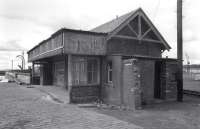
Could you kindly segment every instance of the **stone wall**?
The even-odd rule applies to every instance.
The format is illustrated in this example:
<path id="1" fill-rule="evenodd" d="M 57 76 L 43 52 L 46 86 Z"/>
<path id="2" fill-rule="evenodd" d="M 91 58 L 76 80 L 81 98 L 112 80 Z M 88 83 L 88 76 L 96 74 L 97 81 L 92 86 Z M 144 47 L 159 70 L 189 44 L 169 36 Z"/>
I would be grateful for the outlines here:
<path id="1" fill-rule="evenodd" d="M 11 81 L 14 81 L 18 83 L 26 84 L 30 84 L 31 80 L 31 76 L 29 71 L 29 73 L 17 72 L 6 72 L 5 77 L 6 78 Z"/>
<path id="2" fill-rule="evenodd" d="M 99 91 L 99 87 L 101 86 L 97 85 L 92 85 L 90 86 L 72 86 L 70 90 L 70 102 L 73 103 L 81 103 L 94 102 L 98 101 L 100 93 Z"/>
<path id="3" fill-rule="evenodd" d="M 163 88 L 164 86 L 164 90 L 162 91 L 165 91 L 164 95 L 164 99 L 169 100 L 176 100 L 177 96 L 177 84 L 176 75 L 178 68 L 177 62 L 175 61 L 164 61 L 163 63 L 163 67 L 161 75 L 161 84 Z"/>

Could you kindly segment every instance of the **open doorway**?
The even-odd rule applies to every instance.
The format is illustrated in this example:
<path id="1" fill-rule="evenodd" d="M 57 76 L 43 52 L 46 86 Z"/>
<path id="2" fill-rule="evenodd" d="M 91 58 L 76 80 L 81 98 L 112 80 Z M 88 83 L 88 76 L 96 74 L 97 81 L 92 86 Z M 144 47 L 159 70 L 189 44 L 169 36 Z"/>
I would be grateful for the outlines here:
<path id="1" fill-rule="evenodd" d="M 159 99 L 163 98 L 162 97 L 162 93 L 161 95 L 162 92 L 161 89 L 162 91 L 161 84 L 161 70 L 162 62 L 160 61 L 156 61 L 155 64 L 155 72 L 154 87 L 154 98 Z"/>

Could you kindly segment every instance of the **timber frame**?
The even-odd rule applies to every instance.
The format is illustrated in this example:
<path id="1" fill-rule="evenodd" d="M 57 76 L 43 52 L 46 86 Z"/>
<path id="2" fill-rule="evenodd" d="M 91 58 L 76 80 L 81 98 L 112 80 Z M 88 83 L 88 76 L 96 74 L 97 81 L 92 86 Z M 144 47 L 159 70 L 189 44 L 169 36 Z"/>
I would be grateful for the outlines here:
<path id="1" fill-rule="evenodd" d="M 119 26 L 110 33 L 109 34 L 107 38 L 107 40 L 110 40 L 112 38 L 117 38 L 130 39 L 142 41 L 146 41 L 158 43 L 165 45 L 163 46 L 168 50 L 172 48 L 167 44 L 167 43 L 165 39 L 164 39 L 160 33 L 156 28 L 151 21 L 140 7 L 139 9 L 134 12 L 136 13 L 134 13 L 127 19 L 126 20 L 126 21 Z M 128 27 L 132 32 L 133 33 L 137 36 L 136 37 L 130 36 L 120 35 L 116 34 L 126 26 L 128 26 Z M 138 17 L 138 31 L 140 32 L 136 33 L 136 32 L 132 27 L 130 24 L 130 22 L 136 18 Z M 157 36 L 159 40 L 150 39 L 146 39 L 144 38 L 150 31 L 154 31 L 152 32 Z M 144 19 L 146 23 L 147 23 L 149 27 L 143 35 L 142 32 L 142 24 L 141 19 Z"/>

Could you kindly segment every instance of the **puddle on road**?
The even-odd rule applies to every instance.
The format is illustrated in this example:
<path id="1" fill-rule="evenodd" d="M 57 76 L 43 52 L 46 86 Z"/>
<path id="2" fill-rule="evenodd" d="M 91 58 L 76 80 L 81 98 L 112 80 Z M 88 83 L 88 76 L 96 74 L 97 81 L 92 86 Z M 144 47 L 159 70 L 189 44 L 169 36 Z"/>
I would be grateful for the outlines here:
<path id="1" fill-rule="evenodd" d="M 41 97 L 43 98 L 41 99 L 52 102 L 59 104 L 63 104 L 65 103 L 52 95 L 46 95 Z"/>

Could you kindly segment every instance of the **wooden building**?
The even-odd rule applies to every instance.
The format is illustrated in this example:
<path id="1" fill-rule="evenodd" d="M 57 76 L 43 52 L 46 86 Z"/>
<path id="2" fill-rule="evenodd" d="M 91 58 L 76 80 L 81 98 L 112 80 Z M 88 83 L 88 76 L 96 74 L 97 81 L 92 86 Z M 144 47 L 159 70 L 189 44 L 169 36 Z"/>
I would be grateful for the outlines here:
<path id="1" fill-rule="evenodd" d="M 36 64 L 40 66 L 40 85 L 53 85 L 65 87 L 69 93 L 70 103 L 79 103 L 90 102 L 100 100 L 106 103 L 117 105 L 122 105 L 134 109 L 141 106 L 143 104 L 154 103 L 157 99 L 164 100 L 176 100 L 177 93 L 176 76 L 177 61 L 174 59 L 162 58 L 162 52 L 171 48 L 146 15 L 141 8 L 126 14 L 99 26 L 89 31 L 66 29 L 65 28 L 61 29 L 52 35 L 48 39 L 43 41 L 33 48 L 28 51 L 28 59 L 33 65 L 33 72 Z M 34 83 L 34 75 L 32 79 Z"/>

